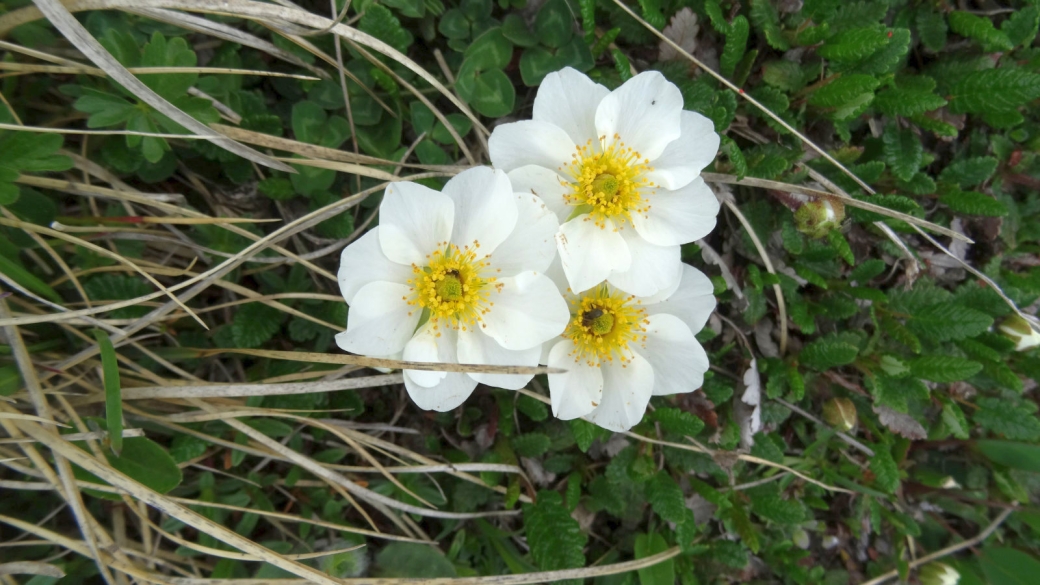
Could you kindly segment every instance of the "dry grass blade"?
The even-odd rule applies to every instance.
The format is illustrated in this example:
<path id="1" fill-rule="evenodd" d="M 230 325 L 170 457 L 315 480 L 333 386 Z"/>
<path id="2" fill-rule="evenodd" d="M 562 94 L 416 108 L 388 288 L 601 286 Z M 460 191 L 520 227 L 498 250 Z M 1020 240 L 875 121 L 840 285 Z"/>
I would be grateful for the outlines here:
<path id="1" fill-rule="evenodd" d="M 59 568 L 53 565 L 41 562 L 28 561 L 0 563 L 0 575 L 14 575 L 19 574 L 36 575 L 54 578 L 61 578 L 65 577 L 65 573 Z"/>
<path id="2" fill-rule="evenodd" d="M 404 369 L 439 372 L 485 373 L 528 375 L 555 373 L 562 373 L 566 371 L 558 368 L 524 366 L 461 364 L 407 361 L 351 355 L 263 350 L 233 349 L 195 349 L 200 357 L 230 353 L 275 359 L 343 365 L 354 365 L 375 368 Z"/>
<path id="3" fill-rule="evenodd" d="M 206 135 L 210 133 L 208 128 L 172 104 L 138 79 L 116 60 L 58 0 L 33 0 L 41 13 L 75 46 L 110 77 L 119 83 L 141 100 L 195 134 Z M 259 152 L 223 137 L 206 139 L 219 146 L 256 163 L 290 173 L 294 172 L 290 167 L 273 160 Z"/>
<path id="4" fill-rule="evenodd" d="M 130 400 L 188 398 L 222 398 L 319 393 L 385 386 L 403 383 L 402 374 L 397 373 L 320 382 L 281 384 L 220 384 L 198 385 L 169 385 L 145 387 L 123 387 L 123 399 Z M 101 396 L 91 396 L 78 403 L 87 403 L 103 400 Z"/>
<path id="5" fill-rule="evenodd" d="M 178 67 L 166 66 L 164 67 L 131 67 L 126 70 L 133 74 L 149 74 L 182 73 L 250 75 L 269 77 L 289 78 L 303 80 L 317 81 L 319 78 L 311 76 L 278 72 L 230 68 L 196 67 Z M 19 63 L 0 63 L 0 70 L 4 70 L 25 73 L 85 74 L 99 76 L 107 76 L 102 69 L 85 66 L 70 66 L 42 65 Z"/>

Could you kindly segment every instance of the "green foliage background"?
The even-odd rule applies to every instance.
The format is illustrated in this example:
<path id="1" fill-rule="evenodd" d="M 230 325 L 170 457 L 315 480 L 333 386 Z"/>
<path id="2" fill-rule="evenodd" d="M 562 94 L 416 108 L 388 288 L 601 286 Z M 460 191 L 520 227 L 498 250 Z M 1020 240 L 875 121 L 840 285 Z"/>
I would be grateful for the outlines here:
<path id="1" fill-rule="evenodd" d="M 126 425 L 146 431 L 101 458 L 146 486 L 197 502 L 202 515 L 282 554 L 368 545 L 307 562 L 336 577 L 486 576 L 599 566 L 670 553 L 661 563 L 594 579 L 596 583 L 860 583 L 892 570 L 910 579 L 921 556 L 953 546 L 1001 520 L 987 542 L 945 558 L 968 583 L 1031 583 L 1040 565 L 1040 420 L 1037 416 L 1038 350 L 1022 352 L 996 328 L 1013 313 L 997 291 L 896 217 L 847 206 L 844 225 L 820 230 L 796 222 L 797 186 L 830 189 L 955 230 L 975 240 L 969 245 L 938 237 L 951 252 L 994 282 L 1017 307 L 1034 314 L 1040 294 L 1040 46 L 1040 5 L 1031 0 L 981 2 L 969 12 L 937 0 L 641 0 L 626 6 L 672 39 L 695 38 L 692 54 L 823 149 L 878 193 L 871 195 L 787 128 L 674 52 L 612 0 L 364 0 L 352 2 L 343 22 L 410 57 L 469 107 L 483 126 L 529 117 L 538 83 L 550 72 L 572 66 L 612 89 L 642 70 L 659 70 L 682 90 L 686 108 L 711 117 L 724 143 L 710 174 L 762 242 L 776 271 L 767 265 L 736 213 L 724 208 L 715 234 L 683 249 L 683 259 L 713 276 L 719 315 L 700 335 L 713 365 L 701 391 L 653 400 L 651 413 L 627 436 L 550 417 L 542 377 L 525 394 L 482 388 L 456 413 L 420 413 L 397 386 L 213 401 L 214 406 L 254 408 L 246 425 L 325 466 L 370 464 L 325 429 L 276 417 L 279 408 L 309 419 L 338 418 L 436 462 L 519 465 L 526 474 L 481 470 L 477 484 L 446 473 L 345 474 L 378 493 L 416 506 L 423 500 L 448 512 L 508 512 L 470 520 L 407 516 L 435 546 L 385 541 L 328 527 L 372 528 L 354 504 L 296 464 L 257 455 L 255 440 L 219 419 L 169 424 L 161 417 L 188 409 L 178 400 L 132 401 Z M 325 218 L 283 245 L 314 262 L 282 262 L 270 248 L 189 302 L 209 328 L 178 312 L 151 323 L 139 345 L 102 349 L 106 375 L 82 365 L 77 395 L 110 393 L 194 376 L 213 382 L 280 382 L 328 373 L 330 365 L 230 354 L 213 357 L 196 348 L 332 352 L 347 315 L 333 277 L 339 249 L 372 225 L 386 173 L 427 172 L 420 181 L 438 189 L 453 171 L 484 159 L 482 128 L 414 71 L 396 60 L 334 37 L 223 14 L 204 17 L 271 43 L 257 49 L 121 10 L 77 12 L 79 20 L 124 67 L 207 68 L 139 75 L 148 87 L 201 122 L 228 125 L 269 137 L 262 150 L 289 160 L 320 159 L 335 148 L 364 169 L 294 163 L 292 174 L 261 167 L 202 140 L 103 75 L 41 69 L 0 79 L 4 124 L 137 132 L 95 135 L 0 131 L 0 271 L 12 296 L 0 301 L 21 315 L 133 300 L 158 290 L 117 257 L 148 266 L 160 283 L 174 285 L 196 261 L 211 267 L 282 224 L 173 224 L 140 237 L 121 229 L 155 208 L 56 184 L 54 179 L 102 183 L 126 193 L 186 194 L 177 204 L 216 217 L 292 220 L 372 189 L 360 204 Z M 35 365 L 53 364 L 95 343 L 82 324 L 50 322 L 19 327 Z M 1 485 L 0 513 L 81 538 L 68 511 L 50 517 L 58 495 Z M 183 568 L 194 560 L 208 578 L 290 577 L 270 564 L 229 559 L 163 541 L 164 563 Z M 7 27 L 29 2 L 13 0 L 0 9 L 0 35 L 17 46 L 69 58 L 73 48 L 42 19 Z M 0 348 L 0 395 L 31 412 L 11 337 Z M 54 561 L 68 576 L 31 578 L 32 585 L 100 580 L 92 559 L 72 554 Z M 745 392 L 750 368 L 760 373 L 762 430 L 750 437 Z M 220 540 L 153 512 L 163 529 L 206 547 L 232 550 Z M 146 317 L 161 297 L 103 312 L 110 328 Z M 61 548 L 47 542 L 5 550 L 5 560 L 45 560 Z M 88 489 L 84 503 L 103 525 L 118 496 Z M 73 402 L 87 429 L 106 429 L 102 402 Z M 289 512 L 305 520 L 289 523 L 200 503 Z M 96 228 L 64 239 L 21 224 Z M 0 481 L 36 481 L 22 464 L 3 464 Z M 0 66 L 46 62 L 7 46 Z M 313 76 L 309 79 L 219 72 L 215 68 Z M 770 189 L 735 184 L 744 176 L 780 182 Z M 379 530 L 399 535 L 400 527 L 369 509 Z M 323 16 L 331 7 L 318 1 L 299 4 Z M 0 445 L 0 459 L 22 456 L 14 445 Z M 385 465 L 402 465 L 385 451 L 376 457 Z M 778 351 L 781 328 L 787 330 L 787 352 Z M 113 387 L 115 352 L 123 359 Z M 3 541 L 21 533 L 6 524 Z M 102 481 L 77 467 L 83 481 Z"/>

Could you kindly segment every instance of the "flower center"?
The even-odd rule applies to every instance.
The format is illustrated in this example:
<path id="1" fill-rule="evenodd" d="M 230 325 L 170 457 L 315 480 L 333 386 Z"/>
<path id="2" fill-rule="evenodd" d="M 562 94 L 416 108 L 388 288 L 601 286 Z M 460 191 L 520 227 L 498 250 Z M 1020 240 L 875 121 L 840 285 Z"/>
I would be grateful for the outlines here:
<path id="1" fill-rule="evenodd" d="M 413 265 L 413 278 L 408 281 L 414 296 L 407 303 L 422 308 L 424 317 L 420 322 L 420 327 L 428 317 L 436 329 L 444 319 L 453 328 L 466 330 L 482 321 L 482 317 L 489 312 L 494 303 L 489 301 L 491 288 L 500 288 L 501 284 L 496 284 L 496 278 L 487 276 L 489 256 L 477 260 L 476 253 L 479 243 L 475 241 L 472 246 L 459 247 L 454 244 L 446 244 L 443 250 L 438 250 L 427 256 L 428 265 L 424 266 Z"/>
<path id="2" fill-rule="evenodd" d="M 607 218 L 622 222 L 631 221 L 632 214 L 646 213 L 650 207 L 646 197 L 656 185 L 644 176 L 653 169 L 640 154 L 620 141 L 620 136 L 615 134 L 608 145 L 605 135 L 596 143 L 590 139 L 585 145 L 578 146 L 569 163 L 560 169 L 571 176 L 572 181 L 563 183 L 572 190 L 565 197 L 565 201 L 575 208 L 573 216 L 587 213 L 598 226 L 605 227 Z"/>
<path id="3" fill-rule="evenodd" d="M 571 303 L 572 318 L 564 334 L 575 344 L 574 356 L 576 361 L 583 360 L 592 366 L 598 366 L 603 361 L 612 361 L 616 358 L 626 364 L 630 359 L 630 344 L 645 342 L 646 310 L 631 296 L 602 286 L 592 289 Z"/>

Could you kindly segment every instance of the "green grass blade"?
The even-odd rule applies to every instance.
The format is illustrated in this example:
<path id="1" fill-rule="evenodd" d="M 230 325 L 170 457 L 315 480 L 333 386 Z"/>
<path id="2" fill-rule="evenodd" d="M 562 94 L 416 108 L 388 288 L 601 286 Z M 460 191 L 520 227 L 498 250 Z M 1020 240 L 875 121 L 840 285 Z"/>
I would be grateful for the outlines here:
<path id="1" fill-rule="evenodd" d="M 123 427 L 121 390 L 118 366 L 115 350 L 107 334 L 100 330 L 95 330 L 94 334 L 99 346 L 102 363 L 103 379 L 106 401 L 106 418 L 111 447 L 114 453 L 120 454 L 123 446 L 123 439 L 122 435 Z"/>

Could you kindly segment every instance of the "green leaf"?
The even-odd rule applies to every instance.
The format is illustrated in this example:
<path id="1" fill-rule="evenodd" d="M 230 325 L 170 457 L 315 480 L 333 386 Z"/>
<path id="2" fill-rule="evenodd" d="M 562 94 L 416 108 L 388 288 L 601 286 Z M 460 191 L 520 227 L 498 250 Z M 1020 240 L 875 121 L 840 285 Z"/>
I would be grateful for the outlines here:
<path id="1" fill-rule="evenodd" d="M 464 53 L 464 57 L 479 69 L 506 68 L 512 59 L 513 45 L 504 35 L 501 27 L 494 27 L 486 31 L 474 40 Z"/>
<path id="2" fill-rule="evenodd" d="M 888 447 L 880 444 L 875 450 L 876 452 L 874 457 L 870 459 L 869 466 L 875 477 L 874 482 L 877 487 L 890 494 L 895 493 L 900 484 L 899 472 L 898 467 Z"/>
<path id="3" fill-rule="evenodd" d="M 963 188 L 977 185 L 986 181 L 992 176 L 996 169 L 999 161 L 995 157 L 987 156 L 956 160 L 942 171 L 939 178 L 941 181 L 953 183 Z"/>
<path id="4" fill-rule="evenodd" d="M 1036 582 L 1036 577 L 1040 572 L 1040 560 L 1033 556 L 1021 551 L 1012 548 L 991 546 L 984 549 L 979 560 L 987 579 L 988 583 L 1003 585 L 1030 585 Z"/>
<path id="5" fill-rule="evenodd" d="M 884 161 L 895 176 L 904 181 L 908 181 L 915 175 L 923 160 L 924 148 L 921 142 L 911 129 L 901 129 L 893 123 L 886 127 L 882 137 Z"/>
<path id="6" fill-rule="evenodd" d="M 61 296 L 49 285 L 18 264 L 0 253 L 0 273 L 2 273 L 27 289 L 43 297 L 56 303 L 63 303 Z"/>
<path id="7" fill-rule="evenodd" d="M 1006 34 L 1010 42 L 1015 46 L 1021 45 L 1033 39 L 1037 36 L 1040 25 L 1040 8 L 1036 4 L 1019 8 L 1010 14 L 1007 20 L 1004 21 L 1001 26 L 1001 31 Z"/>
<path id="8" fill-rule="evenodd" d="M 975 336 L 987 330 L 993 323 L 992 317 L 974 309 L 950 303 L 942 303 L 926 307 L 913 314 L 907 325 L 921 336 L 931 338 L 937 341 L 946 341 L 957 340 Z"/>
<path id="9" fill-rule="evenodd" d="M 460 96 L 472 105 L 477 112 L 488 117 L 501 117 L 511 112 L 514 106 L 515 98 L 515 90 L 511 81 L 501 69 L 480 70 L 472 61 L 466 59 L 460 69 L 456 86 Z"/>
<path id="10" fill-rule="evenodd" d="M 235 313 L 231 327 L 235 345 L 239 348 L 257 348 L 273 337 L 280 328 L 280 324 L 283 314 L 279 310 L 256 301 L 243 306 Z"/>
<path id="11" fill-rule="evenodd" d="M 670 559 L 638 570 L 638 574 L 640 585 L 673 585 L 675 581 L 675 571 L 674 560 Z M 657 533 L 636 535 L 634 547 L 636 559 L 643 559 L 666 551 L 669 547 L 663 536 Z"/>
<path id="12" fill-rule="evenodd" d="M 951 96 L 949 106 L 951 113 L 995 113 L 1006 112 L 1026 104 L 1040 97 L 1040 75 L 1014 67 L 1005 67 L 997 69 L 987 69 L 971 72 L 958 79 L 951 85 L 950 92 Z"/>
<path id="13" fill-rule="evenodd" d="M 751 20 L 755 25 L 764 35 L 769 45 L 773 48 L 781 51 L 785 51 L 791 47 L 780 29 L 780 21 L 776 8 L 770 0 L 751 0 L 750 16 Z"/>
<path id="14" fill-rule="evenodd" d="M 551 48 L 561 47 L 571 40 L 573 20 L 570 10 L 564 0 L 549 0 L 542 5 L 535 18 L 534 31 L 540 43 Z"/>
<path id="15" fill-rule="evenodd" d="M 375 561 L 378 576 L 382 578 L 421 578 L 425 579 L 440 578 L 452 578 L 457 577 L 457 573 L 451 561 L 435 547 L 416 543 L 393 542 L 385 546 L 376 556 Z"/>
<path id="16" fill-rule="evenodd" d="M 939 383 L 949 383 L 968 379 L 982 370 L 982 364 L 959 357 L 938 355 L 928 355 L 915 358 L 909 362 L 910 370 L 914 376 Z"/>
<path id="17" fill-rule="evenodd" d="M 860 349 L 855 345 L 836 338 L 822 338 L 805 345 L 799 357 L 799 361 L 804 365 L 815 370 L 822 371 L 852 363 L 858 355 Z"/>
<path id="18" fill-rule="evenodd" d="M 1040 472 L 1040 446 L 1032 444 L 1016 442 L 995 440 L 980 440 L 976 444 L 982 454 L 995 463 L 1008 467 L 1033 472 Z"/>
<path id="19" fill-rule="evenodd" d="M 0 366 L 0 396 L 11 396 L 21 388 L 24 384 L 18 367 L 13 365 Z"/>
<path id="20" fill-rule="evenodd" d="M 680 524 L 686 517 L 686 507 L 683 493 L 678 483 L 665 470 L 657 472 L 646 485 L 646 491 L 647 499 L 658 516 L 667 521 Z"/>
<path id="21" fill-rule="evenodd" d="M 512 442 L 514 450 L 517 454 L 523 457 L 539 457 L 545 454 L 549 449 L 551 445 L 551 438 L 543 433 L 533 432 L 514 437 Z"/>
<path id="22" fill-rule="evenodd" d="M 290 180 L 283 177 L 268 177 L 257 184 L 258 191 L 273 200 L 285 200 L 293 198 L 296 193 Z"/>
<path id="23" fill-rule="evenodd" d="M 729 30 L 726 35 L 725 43 L 722 54 L 720 58 L 721 70 L 723 74 L 728 77 L 732 77 L 737 65 L 744 55 L 750 30 L 748 20 L 742 15 L 738 15 L 730 25 Z"/>
<path id="24" fill-rule="evenodd" d="M 403 53 L 407 51 L 413 40 L 412 34 L 402 27 L 399 20 L 388 8 L 376 3 L 368 3 L 359 22 L 359 29 L 385 42 L 395 49 Z"/>
<path id="25" fill-rule="evenodd" d="M 154 32 L 149 43 L 142 47 L 140 65 L 146 67 L 193 67 L 197 65 L 197 59 L 195 53 L 189 47 L 186 40 L 180 37 L 175 37 L 168 40 L 159 32 Z M 158 73 L 154 74 L 142 74 L 138 76 L 141 81 L 160 95 L 169 100 L 181 97 L 195 84 L 199 77 L 199 73 Z"/>
<path id="26" fill-rule="evenodd" d="M 806 510 L 803 504 L 795 500 L 785 500 L 777 494 L 770 494 L 766 495 L 751 496 L 752 511 L 761 518 L 780 524 L 797 524 L 806 520 Z"/>
<path id="27" fill-rule="evenodd" d="M 608 436 L 610 432 L 596 425 L 580 419 L 571 419 L 569 424 L 573 435 L 579 448 L 583 453 L 587 451 L 595 439 Z"/>
<path id="28" fill-rule="evenodd" d="M 25 131 L 27 132 L 5 132 L 0 141 L 0 168 L 11 169 L 22 172 L 63 171 L 73 167 L 73 162 L 69 157 L 57 154 L 63 143 L 63 137 L 58 134 L 42 134 Z M 4 182 L 12 182 L 15 177 L 4 177 Z"/>
<path id="29" fill-rule="evenodd" d="M 874 76 L 868 75 L 852 74 L 839 77 L 830 83 L 815 90 L 809 97 L 809 104 L 821 108 L 832 109 L 835 119 L 842 120 L 857 115 L 866 109 L 874 98 L 874 90 L 879 86 L 879 82 Z"/>
<path id="30" fill-rule="evenodd" d="M 438 23 L 438 30 L 441 34 L 450 39 L 465 39 L 469 37 L 470 33 L 470 23 L 462 11 L 457 8 L 452 8 L 444 13 Z"/>
<path id="31" fill-rule="evenodd" d="M 583 550 L 588 537 L 581 531 L 577 521 L 572 518 L 563 503 L 562 496 L 555 491 L 539 491 L 535 504 L 523 504 L 523 511 L 525 532 L 534 562 L 543 571 L 584 567 L 585 558 Z"/>
<path id="32" fill-rule="evenodd" d="M 984 51 L 991 52 L 1010 50 L 1014 45 L 1005 33 L 996 29 L 991 18 L 987 18 L 961 11 L 953 11 L 948 16 L 949 25 L 951 30 L 960 35 L 980 42 Z"/>
<path id="33" fill-rule="evenodd" d="M 979 192 L 958 190 L 940 196 L 940 202 L 948 206 L 952 211 L 966 215 L 976 215 L 992 217 L 1002 217 L 1008 215 L 1008 210 L 1005 204 L 989 196 Z"/>
<path id="34" fill-rule="evenodd" d="M 951 400 L 944 399 L 941 417 L 942 421 L 954 436 L 959 439 L 965 440 L 970 437 L 970 427 L 966 418 L 963 412 L 957 404 Z"/>
<path id="35" fill-rule="evenodd" d="M 665 407 L 654 410 L 648 417 L 651 421 L 658 422 L 665 431 L 681 435 L 693 437 L 699 434 L 704 427 L 704 421 L 688 412 L 683 411 L 677 408 L 671 408 Z"/>
<path id="36" fill-rule="evenodd" d="M 921 5 L 916 16 L 916 22 L 918 33 L 925 48 L 933 52 L 939 52 L 945 47 L 947 35 L 947 25 L 942 13 L 938 12 L 926 5 Z"/>
<path id="37" fill-rule="evenodd" d="M 94 335 L 97 342 L 102 363 L 103 384 L 105 392 L 106 418 L 110 444 L 113 452 L 118 456 L 123 448 L 123 424 L 121 391 L 118 362 L 114 347 L 107 334 L 100 330 L 94 330 Z"/>
<path id="38" fill-rule="evenodd" d="M 817 54 L 826 59 L 839 62 L 856 62 L 870 55 L 889 42 L 889 38 L 886 29 L 882 24 L 850 29 L 839 33 L 833 36 L 817 49 Z"/>
<path id="39" fill-rule="evenodd" d="M 873 104 L 881 113 L 891 116 L 902 116 L 906 117 L 919 115 L 942 107 L 948 103 L 944 99 L 928 90 L 892 88 L 878 93 L 875 97 Z"/>
<path id="40" fill-rule="evenodd" d="M 973 415 L 974 422 L 997 434 L 1003 435 L 1006 439 L 1033 441 L 1040 439 L 1040 423 L 1035 414 L 1034 409 L 1030 409 L 1023 403 L 991 397 L 984 397 L 977 400 L 979 408 Z"/>
<path id="41" fill-rule="evenodd" d="M 107 450 L 103 452 L 108 462 L 113 468 L 150 489 L 162 493 L 167 493 L 182 482 L 182 473 L 177 464 L 165 449 L 153 441 L 145 437 L 125 438 L 122 451 L 118 456 Z M 102 484 L 107 483 L 79 467 L 74 467 L 76 478 Z M 102 492 L 89 492 L 99 497 L 116 501 L 120 500 L 119 495 Z M 105 421 L 100 419 L 90 419 L 106 430 Z M 87 451 L 86 445 L 81 442 L 73 442 L 78 447 Z"/>

